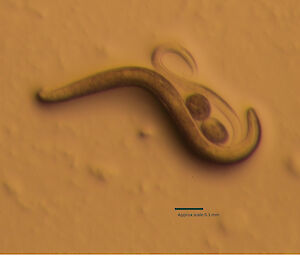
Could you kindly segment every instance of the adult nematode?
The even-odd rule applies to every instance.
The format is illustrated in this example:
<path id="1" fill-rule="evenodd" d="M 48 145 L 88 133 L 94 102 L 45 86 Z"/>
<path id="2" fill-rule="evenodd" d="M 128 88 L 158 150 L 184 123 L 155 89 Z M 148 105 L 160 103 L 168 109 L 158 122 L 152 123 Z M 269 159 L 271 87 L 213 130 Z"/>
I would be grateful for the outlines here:
<path id="1" fill-rule="evenodd" d="M 211 90 L 199 84 L 194 83 L 197 87 L 197 91 L 185 97 L 180 94 L 174 85 L 182 86 L 185 83 L 190 83 L 171 72 L 163 65 L 162 58 L 165 53 L 172 53 L 176 54 L 182 58 L 192 71 L 196 70 L 197 66 L 195 61 L 191 54 L 185 49 L 179 46 L 161 45 L 155 49 L 152 55 L 152 62 L 157 71 L 142 67 L 123 67 L 100 72 L 60 88 L 51 90 L 42 90 L 38 92 L 38 98 L 44 102 L 56 102 L 63 101 L 90 94 L 120 87 L 134 86 L 144 88 L 153 94 L 164 106 L 175 122 L 178 128 L 194 151 L 200 156 L 211 161 L 219 163 L 233 163 L 246 158 L 255 150 L 259 142 L 261 131 L 259 119 L 254 109 L 250 108 L 246 110 L 246 130 L 241 138 L 237 139 L 237 134 L 241 132 L 240 120 L 237 115 L 228 103 Z M 211 103 L 225 116 L 232 128 L 233 134 L 229 143 L 229 134 L 224 124 L 216 118 L 211 117 Z"/>

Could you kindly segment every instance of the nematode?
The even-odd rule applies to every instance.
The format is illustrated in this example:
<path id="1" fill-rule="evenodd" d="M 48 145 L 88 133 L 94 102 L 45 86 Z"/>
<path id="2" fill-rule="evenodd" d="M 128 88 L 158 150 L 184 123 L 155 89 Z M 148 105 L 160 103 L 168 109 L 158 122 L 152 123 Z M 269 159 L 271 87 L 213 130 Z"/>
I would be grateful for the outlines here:
<path id="1" fill-rule="evenodd" d="M 223 143 L 227 142 L 228 134 L 226 129 L 221 122 L 214 118 L 210 118 L 210 97 L 215 97 L 216 102 L 221 109 L 229 109 L 225 113 L 233 112 L 230 107 L 225 101 L 221 101 L 213 91 L 206 91 L 202 88 L 201 92 L 190 96 L 185 101 L 171 82 L 158 72 L 144 67 L 122 67 L 120 68 L 103 71 L 60 88 L 51 90 L 41 90 L 38 94 L 38 98 L 44 102 L 56 102 L 63 101 L 90 94 L 120 87 L 133 86 L 144 88 L 153 94 L 164 106 L 189 144 L 198 155 L 216 163 L 233 163 L 241 160 L 249 156 L 255 149 L 259 143 L 260 135 L 260 123 L 254 108 L 249 108 L 246 113 L 247 119 L 247 123 L 245 136 L 237 142 L 232 141 L 229 145 Z M 229 113 L 229 119 L 234 123 L 234 115 Z M 201 122 L 200 127 L 197 122 Z"/>

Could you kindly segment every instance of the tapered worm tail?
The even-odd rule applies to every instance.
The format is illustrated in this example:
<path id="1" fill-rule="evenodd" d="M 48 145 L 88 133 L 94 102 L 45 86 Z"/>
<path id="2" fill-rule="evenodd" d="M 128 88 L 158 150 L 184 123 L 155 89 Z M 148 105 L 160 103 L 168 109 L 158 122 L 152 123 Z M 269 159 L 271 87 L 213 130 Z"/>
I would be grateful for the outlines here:
<path id="1" fill-rule="evenodd" d="M 160 100 L 176 123 L 178 127 L 197 154 L 212 161 L 220 163 L 233 163 L 245 158 L 251 154 L 258 144 L 260 135 L 260 127 L 258 117 L 253 109 L 249 109 L 247 112 L 248 129 L 245 138 L 237 144 L 232 144 L 228 146 L 224 145 L 220 145 L 210 142 L 200 131 L 185 104 L 181 96 L 172 84 L 160 74 L 150 69 L 138 67 L 125 67 L 102 72 L 70 84 L 61 88 L 48 91 L 41 91 L 37 94 L 40 100 L 46 102 L 55 102 L 67 100 L 93 93 L 125 86 L 135 86 L 143 88 L 149 91 Z"/>

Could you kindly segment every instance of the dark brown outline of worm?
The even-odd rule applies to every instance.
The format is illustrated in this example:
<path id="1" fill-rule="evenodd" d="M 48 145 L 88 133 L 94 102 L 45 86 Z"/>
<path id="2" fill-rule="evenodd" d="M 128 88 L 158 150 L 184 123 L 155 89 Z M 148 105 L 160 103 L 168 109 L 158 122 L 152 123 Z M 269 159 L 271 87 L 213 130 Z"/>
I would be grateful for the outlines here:
<path id="1" fill-rule="evenodd" d="M 188 110 L 181 96 L 172 84 L 163 76 L 157 72 L 144 67 L 124 67 L 101 72 L 68 85 L 64 87 L 48 91 L 41 90 L 38 94 L 38 98 L 44 102 L 56 102 L 63 101 L 90 94 L 120 87 L 134 86 L 143 88 L 151 92 L 165 107 L 190 145 L 198 155 L 216 163 L 232 163 L 237 162 L 249 156 L 255 149 L 258 144 L 260 137 L 260 124 L 255 111 L 251 107 L 247 111 L 247 133 L 245 137 L 241 142 L 227 146 L 217 145 L 207 140 L 201 132 Z"/>

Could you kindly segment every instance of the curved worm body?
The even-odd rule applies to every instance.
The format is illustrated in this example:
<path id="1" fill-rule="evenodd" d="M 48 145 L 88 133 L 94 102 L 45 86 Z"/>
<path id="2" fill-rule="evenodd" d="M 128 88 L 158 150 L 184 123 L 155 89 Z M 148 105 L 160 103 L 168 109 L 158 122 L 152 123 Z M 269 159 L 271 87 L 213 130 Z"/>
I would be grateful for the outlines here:
<path id="1" fill-rule="evenodd" d="M 163 61 L 163 57 L 167 54 L 173 54 L 178 56 L 188 67 L 193 75 L 197 70 L 197 64 L 194 58 L 190 52 L 185 48 L 180 45 L 176 44 L 162 44 L 155 48 L 153 52 L 151 57 L 152 65 L 174 85 L 179 85 L 179 88 L 194 88 L 197 93 L 202 95 L 206 97 L 223 115 L 229 122 L 231 126 L 233 134 L 232 141 L 236 143 L 239 142 L 242 131 L 243 131 L 241 121 L 236 113 L 229 104 L 212 90 L 203 85 L 188 80 L 180 76 L 168 69 L 168 68 Z"/>
<path id="2" fill-rule="evenodd" d="M 260 124 L 255 111 L 251 108 L 247 110 L 247 132 L 245 136 L 240 142 L 227 145 L 222 145 L 208 140 L 200 130 L 181 96 L 172 84 L 165 77 L 154 71 L 146 68 L 136 67 L 125 67 L 101 72 L 73 83 L 61 88 L 48 91 L 41 91 L 37 94 L 40 100 L 46 102 L 54 102 L 63 101 L 86 95 L 93 93 L 115 88 L 129 86 L 135 86 L 143 88 L 151 92 L 163 104 L 185 138 L 195 151 L 200 156 L 217 163 L 233 163 L 242 160 L 251 154 L 258 144 L 260 136 Z M 204 128 L 209 131 L 209 125 Z"/>

